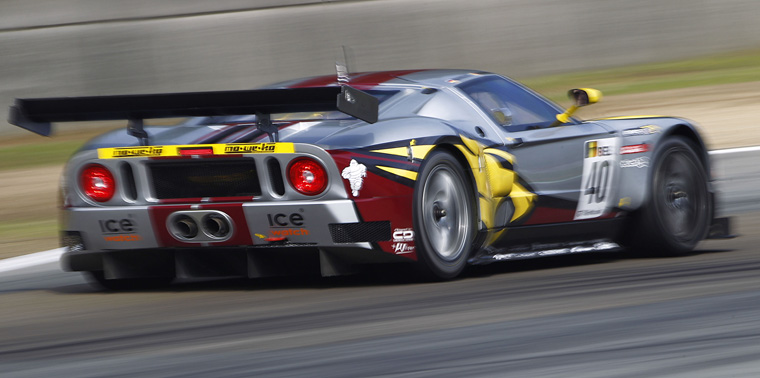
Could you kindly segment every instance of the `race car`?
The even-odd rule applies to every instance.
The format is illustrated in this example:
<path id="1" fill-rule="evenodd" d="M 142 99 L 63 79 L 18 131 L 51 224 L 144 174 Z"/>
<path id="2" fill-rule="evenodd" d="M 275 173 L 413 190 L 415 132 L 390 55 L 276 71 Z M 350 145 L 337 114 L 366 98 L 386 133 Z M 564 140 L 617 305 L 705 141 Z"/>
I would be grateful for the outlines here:
<path id="1" fill-rule="evenodd" d="M 695 126 L 685 119 L 656 116 L 617 117 L 584 121 L 572 116 L 578 108 L 598 102 L 602 93 L 590 88 L 570 90 L 574 105 L 566 110 L 509 78 L 488 72 L 460 70 L 407 70 L 359 73 L 347 77 L 325 76 L 288 81 L 257 90 L 64 98 L 18 99 L 10 110 L 9 122 L 46 136 L 54 122 L 125 119 L 128 127 L 96 137 L 74 154 L 65 167 L 61 186 L 63 266 L 68 271 L 83 271 L 105 288 L 120 289 L 166 284 L 177 278 L 208 277 L 260 277 L 295 274 L 315 266 L 324 277 L 353 273 L 366 264 L 412 262 L 422 278 L 442 280 L 458 277 L 468 265 L 575 253 L 628 250 L 662 256 L 688 255 L 713 225 L 726 225 L 725 219 L 714 220 L 715 204 L 707 151 Z M 144 126 L 144 119 L 189 116 L 176 126 Z"/>

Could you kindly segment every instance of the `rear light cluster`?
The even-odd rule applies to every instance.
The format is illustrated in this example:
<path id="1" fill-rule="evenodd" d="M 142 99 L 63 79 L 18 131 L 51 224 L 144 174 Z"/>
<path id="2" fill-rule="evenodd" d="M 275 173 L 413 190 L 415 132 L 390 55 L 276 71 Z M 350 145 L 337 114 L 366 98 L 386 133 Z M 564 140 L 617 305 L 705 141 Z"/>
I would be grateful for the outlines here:
<path id="1" fill-rule="evenodd" d="M 320 163 L 313 159 L 308 157 L 301 157 L 292 161 L 288 167 L 288 177 L 290 185 L 298 192 L 305 195 L 314 196 L 321 194 L 326 189 L 328 181 L 326 169 Z M 106 202 L 112 199 L 116 190 L 116 182 L 112 173 L 105 167 L 99 164 L 88 164 L 82 169 L 79 179 L 80 190 L 90 199 L 97 202 Z M 284 194 L 284 190 L 280 189 L 277 194 Z M 136 188 L 134 188 L 135 193 L 131 195 L 136 197 Z"/>
<path id="2" fill-rule="evenodd" d="M 327 185 L 327 173 L 324 167 L 319 163 L 313 159 L 305 157 L 294 159 L 290 164 L 288 170 L 288 176 L 291 186 L 300 193 L 313 196 L 322 193 L 325 189 Z"/>
<path id="3" fill-rule="evenodd" d="M 85 166 L 80 175 L 80 188 L 85 195 L 96 202 L 105 202 L 110 200 L 113 196 L 115 192 L 115 179 L 111 172 L 104 166 L 97 164 L 90 164 Z"/>

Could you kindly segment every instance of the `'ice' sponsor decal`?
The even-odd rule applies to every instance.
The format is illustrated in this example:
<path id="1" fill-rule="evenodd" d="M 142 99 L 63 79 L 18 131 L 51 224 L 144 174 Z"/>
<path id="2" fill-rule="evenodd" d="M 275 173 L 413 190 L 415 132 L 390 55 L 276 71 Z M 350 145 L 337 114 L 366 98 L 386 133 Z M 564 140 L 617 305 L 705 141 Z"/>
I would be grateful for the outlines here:
<path id="1" fill-rule="evenodd" d="M 108 242 L 118 242 L 141 241 L 142 237 L 137 232 L 137 223 L 132 219 L 125 218 L 123 219 L 107 219 L 98 221 L 103 239 Z"/>
<path id="2" fill-rule="evenodd" d="M 619 138 L 602 139 L 587 141 L 584 146 L 584 159 L 579 201 L 574 217 L 575 220 L 596 218 L 602 216 L 610 205 L 614 188 L 617 154 L 619 143 Z"/>

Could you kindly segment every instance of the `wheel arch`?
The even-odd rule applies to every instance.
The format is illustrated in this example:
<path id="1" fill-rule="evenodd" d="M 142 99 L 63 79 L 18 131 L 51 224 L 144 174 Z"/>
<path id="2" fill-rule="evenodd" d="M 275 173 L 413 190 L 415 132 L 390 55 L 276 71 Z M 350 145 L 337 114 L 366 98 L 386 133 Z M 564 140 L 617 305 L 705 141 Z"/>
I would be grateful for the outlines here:
<path id="1" fill-rule="evenodd" d="M 708 178 L 711 177 L 710 172 L 709 156 L 704 142 L 700 135 L 693 126 L 682 123 L 676 125 L 665 132 L 662 139 L 675 136 L 681 136 L 694 143 L 699 149 L 697 153 L 702 163 Z"/>
<path id="2" fill-rule="evenodd" d="M 453 143 L 448 142 L 444 142 L 437 145 L 431 152 L 438 151 L 445 151 L 452 155 L 466 172 L 466 178 L 474 196 L 473 201 L 473 207 L 475 211 L 475 218 L 477 222 L 477 232 L 473 247 L 473 251 L 480 249 L 482 244 L 485 240 L 487 233 L 482 221 L 483 217 L 482 210 L 479 199 L 480 193 L 471 167 L 463 152 Z"/>

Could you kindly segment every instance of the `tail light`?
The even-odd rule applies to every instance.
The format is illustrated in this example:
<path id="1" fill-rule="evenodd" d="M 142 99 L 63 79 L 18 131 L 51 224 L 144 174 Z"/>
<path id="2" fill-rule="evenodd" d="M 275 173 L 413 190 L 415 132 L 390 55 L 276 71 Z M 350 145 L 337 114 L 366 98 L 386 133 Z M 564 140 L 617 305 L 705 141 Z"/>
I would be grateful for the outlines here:
<path id="1" fill-rule="evenodd" d="M 317 195 L 324 191 L 327 185 L 327 175 L 326 171 L 322 165 L 313 159 L 305 157 L 301 157 L 291 162 L 288 171 L 288 175 L 291 186 L 299 192 L 306 195 Z"/>
<path id="2" fill-rule="evenodd" d="M 80 187 L 84 194 L 93 200 L 99 202 L 105 202 L 111 199 L 115 192 L 115 181 L 111 172 L 103 166 L 98 164 L 88 164 L 82 171 L 80 175 Z"/>

